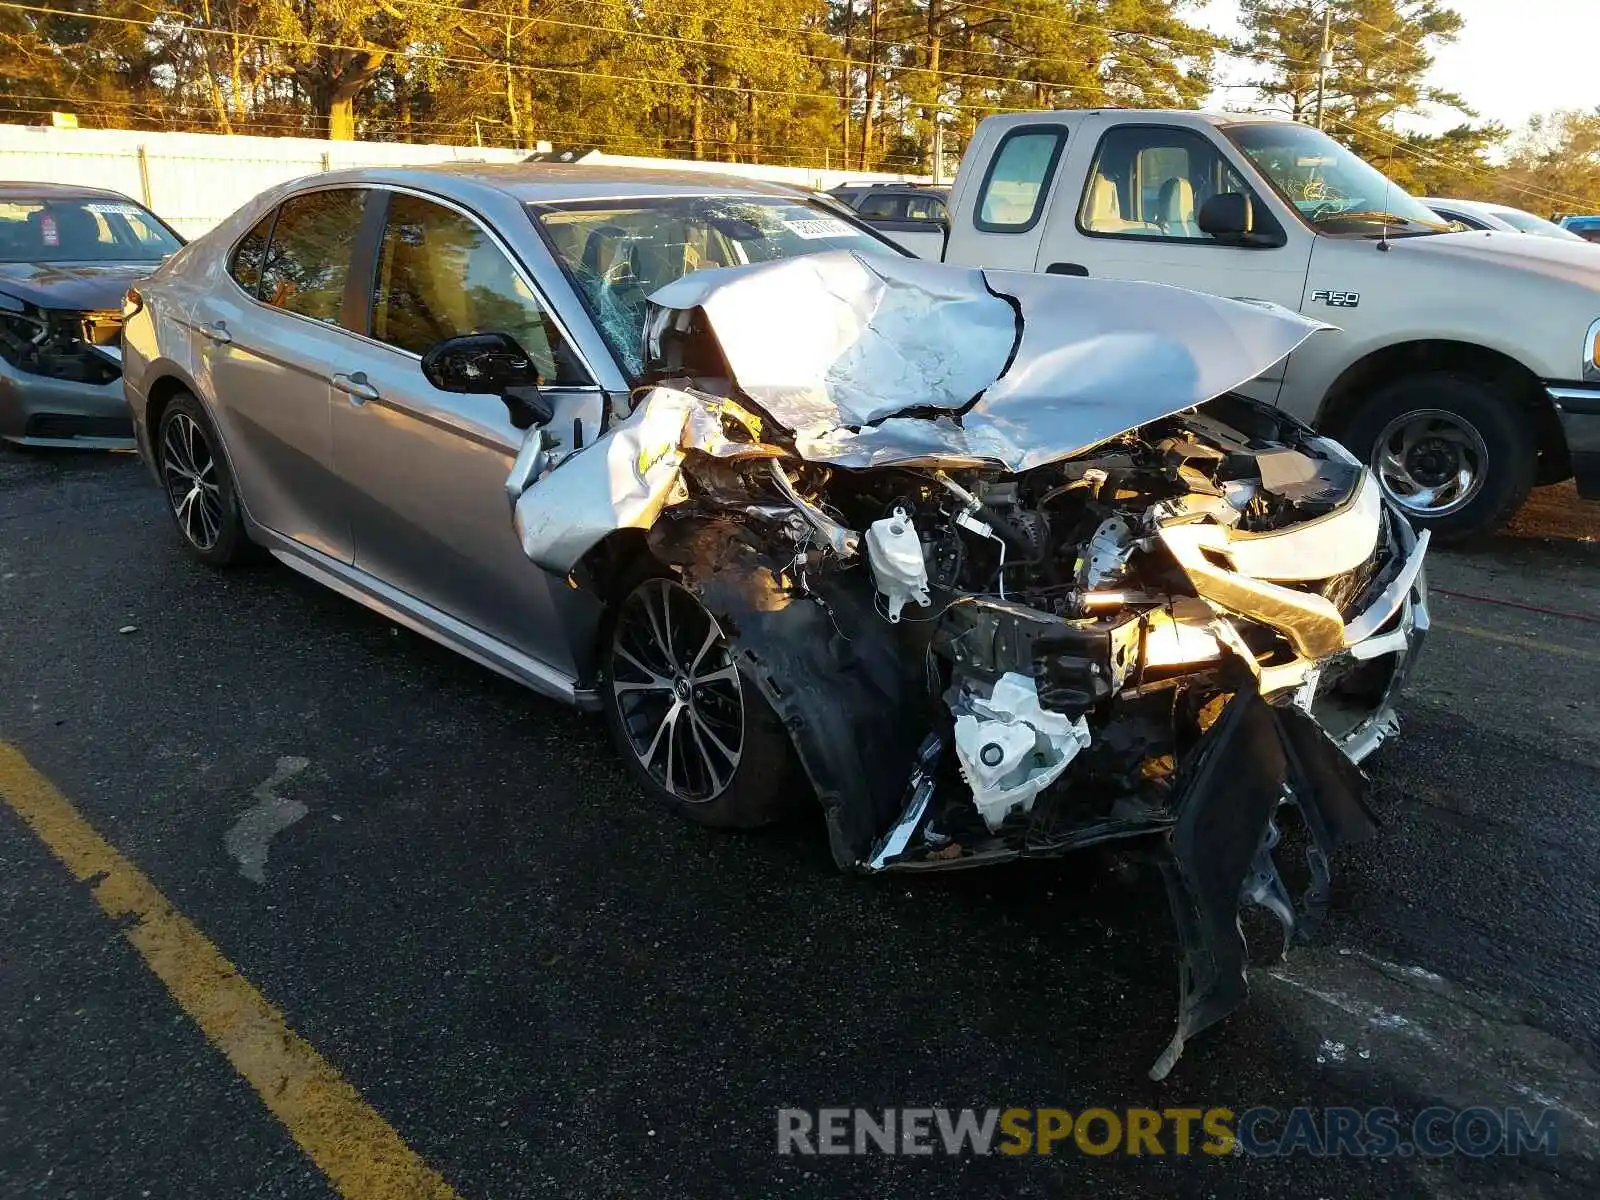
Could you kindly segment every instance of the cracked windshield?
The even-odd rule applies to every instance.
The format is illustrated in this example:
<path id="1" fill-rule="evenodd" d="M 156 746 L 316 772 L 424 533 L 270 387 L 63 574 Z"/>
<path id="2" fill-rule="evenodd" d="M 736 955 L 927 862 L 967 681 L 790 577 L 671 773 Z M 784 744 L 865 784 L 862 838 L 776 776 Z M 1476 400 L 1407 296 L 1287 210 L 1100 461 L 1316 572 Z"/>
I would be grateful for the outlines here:
<path id="1" fill-rule="evenodd" d="M 646 300 L 651 293 L 691 271 L 764 262 L 827 250 L 844 249 L 877 254 L 893 252 L 882 242 L 819 206 L 792 200 L 743 198 L 733 201 L 693 197 L 533 207 L 533 215 L 617 357 L 631 374 L 641 371 L 641 346 Z"/>

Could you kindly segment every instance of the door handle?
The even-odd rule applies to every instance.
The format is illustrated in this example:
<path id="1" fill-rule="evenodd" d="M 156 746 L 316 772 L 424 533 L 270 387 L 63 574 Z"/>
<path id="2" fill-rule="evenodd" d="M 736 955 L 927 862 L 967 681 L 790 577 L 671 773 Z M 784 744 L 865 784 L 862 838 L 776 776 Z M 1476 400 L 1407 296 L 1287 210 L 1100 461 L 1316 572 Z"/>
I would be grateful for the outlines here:
<path id="1" fill-rule="evenodd" d="M 210 340 L 218 344 L 230 344 L 233 339 L 223 322 L 219 321 L 214 323 L 202 323 L 199 327 L 199 331 Z"/>
<path id="2" fill-rule="evenodd" d="M 1047 265 L 1046 273 L 1051 274 L 1082 277 L 1087 277 L 1089 273 L 1088 269 L 1081 264 L 1069 262 L 1057 262 Z"/>
<path id="3" fill-rule="evenodd" d="M 345 393 L 351 398 L 351 402 L 358 405 L 378 399 L 380 394 L 377 388 L 369 382 L 364 372 L 357 371 L 352 373 L 340 373 L 332 376 L 331 383 L 334 388 Z"/>

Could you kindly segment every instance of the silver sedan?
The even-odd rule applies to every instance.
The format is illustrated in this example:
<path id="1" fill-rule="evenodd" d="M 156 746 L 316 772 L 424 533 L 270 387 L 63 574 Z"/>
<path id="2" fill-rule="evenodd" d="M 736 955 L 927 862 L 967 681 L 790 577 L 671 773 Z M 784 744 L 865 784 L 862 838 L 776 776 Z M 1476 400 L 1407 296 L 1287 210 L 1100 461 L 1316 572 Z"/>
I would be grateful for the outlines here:
<path id="1" fill-rule="evenodd" d="M 1105 841 L 1137 845 L 1161 857 L 1185 965 L 1178 1027 L 1153 1074 L 1169 1071 L 1185 1042 L 1245 999 L 1240 904 L 1261 904 L 1291 933 L 1324 913 L 1331 852 L 1373 830 L 1358 762 L 1398 729 L 1393 703 L 1427 627 L 1426 542 L 1347 451 L 1287 415 L 1231 391 L 1327 328 L 1285 310 L 1148 284 L 987 270 L 909 259 L 837 207 L 776 186 L 684 175 L 565 168 L 475 168 L 330 174 L 272 191 L 177 255 L 127 302 L 125 383 L 139 441 L 190 553 L 220 566 L 262 547 L 293 568 L 547 695 L 603 711 L 621 755 L 647 791 L 691 818 L 724 828 L 764 824 L 808 792 L 821 804 L 837 864 L 870 872 L 943 870 L 1063 854 Z M 1311 887 L 1294 903 L 1273 860 L 1281 821 L 1292 812 L 1307 827 Z"/>

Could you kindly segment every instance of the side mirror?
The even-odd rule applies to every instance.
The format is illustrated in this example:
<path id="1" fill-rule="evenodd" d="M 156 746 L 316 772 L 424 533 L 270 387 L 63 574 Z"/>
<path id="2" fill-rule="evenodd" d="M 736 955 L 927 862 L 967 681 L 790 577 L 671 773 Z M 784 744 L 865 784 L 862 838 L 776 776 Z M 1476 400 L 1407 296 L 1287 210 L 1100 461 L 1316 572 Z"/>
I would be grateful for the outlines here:
<path id="1" fill-rule="evenodd" d="M 1203 203 L 1197 215 L 1198 228 L 1204 233 L 1223 243 L 1236 244 L 1243 242 L 1253 231 L 1254 224 L 1252 200 L 1246 193 L 1224 192 L 1212 196 Z"/>
<path id="2" fill-rule="evenodd" d="M 493 332 L 461 335 L 440 341 L 426 351 L 421 360 L 421 370 L 430 384 L 441 391 L 463 394 L 499 395 L 505 402 L 513 425 L 520 430 L 547 422 L 554 416 L 551 406 L 538 392 L 540 378 L 536 365 L 510 334 Z"/>

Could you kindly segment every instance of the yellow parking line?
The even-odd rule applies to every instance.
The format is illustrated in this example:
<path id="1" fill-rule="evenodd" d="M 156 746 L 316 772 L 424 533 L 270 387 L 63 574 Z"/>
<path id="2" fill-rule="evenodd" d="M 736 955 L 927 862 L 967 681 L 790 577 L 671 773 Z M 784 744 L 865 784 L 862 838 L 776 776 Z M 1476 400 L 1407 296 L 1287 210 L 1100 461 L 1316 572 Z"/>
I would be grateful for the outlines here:
<path id="1" fill-rule="evenodd" d="M 1590 662 L 1600 663 L 1600 653 L 1578 647 L 1563 646 L 1543 639 L 1527 637 L 1479 627 L 1443 621 L 1436 618 L 1432 621 L 1432 628 L 1449 632 Z"/>
<path id="2" fill-rule="evenodd" d="M 456 1194 L 307 1042 L 293 1031 L 282 1016 L 187 918 L 180 914 L 133 864 L 106 842 L 16 748 L 0 742 L 0 795 L 79 881 L 90 882 L 98 905 L 118 926 L 180 1006 L 231 1063 L 346 1200 L 454 1200 Z"/>

